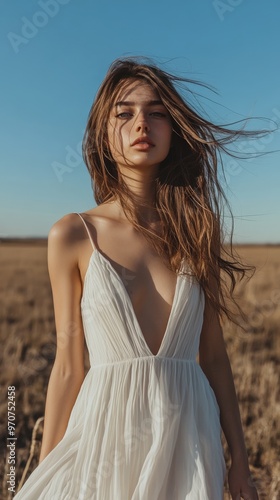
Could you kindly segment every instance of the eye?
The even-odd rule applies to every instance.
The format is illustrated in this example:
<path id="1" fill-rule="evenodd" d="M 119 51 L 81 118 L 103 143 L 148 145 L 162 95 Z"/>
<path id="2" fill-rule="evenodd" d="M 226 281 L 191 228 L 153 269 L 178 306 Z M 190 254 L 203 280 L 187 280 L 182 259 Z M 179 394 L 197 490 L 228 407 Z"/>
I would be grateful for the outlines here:
<path id="1" fill-rule="evenodd" d="M 160 117 L 166 117 L 166 114 L 159 112 L 154 112 L 151 114 L 156 115 Z"/>
<path id="2" fill-rule="evenodd" d="M 123 112 L 116 115 L 117 118 L 125 118 L 127 117 L 122 115 L 129 115 L 132 113 L 127 112 Z"/>
<path id="3" fill-rule="evenodd" d="M 117 118 L 124 119 L 130 116 L 132 116 L 132 113 L 128 112 L 123 112 L 116 115 Z M 158 112 L 151 112 L 150 114 L 153 116 L 160 117 L 158 118 L 163 118 L 167 117 L 166 113 Z"/>

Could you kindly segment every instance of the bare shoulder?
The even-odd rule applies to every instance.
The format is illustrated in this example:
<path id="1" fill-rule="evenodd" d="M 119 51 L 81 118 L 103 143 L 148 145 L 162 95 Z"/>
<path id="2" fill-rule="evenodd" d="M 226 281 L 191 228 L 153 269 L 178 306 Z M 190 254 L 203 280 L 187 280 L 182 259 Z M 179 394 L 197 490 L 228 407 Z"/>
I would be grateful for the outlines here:
<path id="1" fill-rule="evenodd" d="M 65 259 L 78 263 L 87 243 L 88 245 L 88 239 L 85 233 L 85 227 L 77 213 L 70 213 L 65 215 L 54 223 L 49 230 L 48 239 L 48 254 L 60 254 Z M 108 224 L 113 223 L 113 215 L 111 210 L 104 204 L 84 212 L 81 212 L 81 215 L 87 224 L 91 226 L 91 231 L 97 230 L 99 226 L 102 233 L 102 226 L 108 228 Z"/>
<path id="2" fill-rule="evenodd" d="M 81 219 L 77 213 L 70 213 L 65 215 L 54 223 L 50 229 L 48 236 L 48 250 L 49 258 L 53 259 L 67 262 L 80 268 L 83 257 L 89 247 L 88 237 L 85 232 L 85 228 Z M 108 234 L 112 234 L 117 227 L 118 231 L 123 225 L 120 226 L 115 206 L 113 203 L 103 203 L 96 207 L 80 213 L 88 226 L 92 235 L 95 240 L 97 239 L 97 234 L 106 241 Z"/>
<path id="3" fill-rule="evenodd" d="M 50 260 L 55 255 L 57 259 L 64 259 L 73 265 L 76 265 L 78 261 L 80 243 L 84 238 L 83 228 L 79 216 L 75 213 L 71 213 L 65 215 L 54 223 L 49 230 L 48 239 L 48 254 Z"/>
<path id="4" fill-rule="evenodd" d="M 79 237 L 81 233 L 81 221 L 79 217 L 76 213 L 71 213 L 65 215 L 54 223 L 51 227 L 49 233 L 48 237 L 49 241 L 55 241 L 58 243 L 67 245 L 75 243 Z"/>

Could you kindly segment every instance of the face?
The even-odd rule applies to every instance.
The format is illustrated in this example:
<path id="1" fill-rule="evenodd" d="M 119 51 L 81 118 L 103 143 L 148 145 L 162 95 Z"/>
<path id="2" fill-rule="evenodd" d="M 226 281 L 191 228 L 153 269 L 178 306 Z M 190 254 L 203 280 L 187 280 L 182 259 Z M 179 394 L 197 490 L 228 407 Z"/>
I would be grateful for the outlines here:
<path id="1" fill-rule="evenodd" d="M 129 167 L 135 169 L 151 169 L 152 167 L 157 169 L 160 164 L 167 156 L 170 150 L 172 131 L 172 125 L 171 118 L 167 110 L 161 101 L 159 95 L 149 84 L 142 81 L 135 81 L 126 88 L 124 92 L 120 91 L 111 109 L 108 124 L 108 138 L 110 150 L 113 157 L 119 168 Z M 135 141 L 142 138 L 143 143 L 135 144 Z"/>

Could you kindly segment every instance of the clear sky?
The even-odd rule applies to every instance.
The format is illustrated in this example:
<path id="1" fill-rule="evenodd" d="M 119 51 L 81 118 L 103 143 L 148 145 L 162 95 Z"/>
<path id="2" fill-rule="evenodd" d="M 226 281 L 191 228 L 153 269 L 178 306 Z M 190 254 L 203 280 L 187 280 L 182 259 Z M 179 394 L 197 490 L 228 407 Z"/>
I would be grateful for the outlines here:
<path id="1" fill-rule="evenodd" d="M 201 103 L 211 119 L 221 124 L 252 116 L 264 116 L 280 123 L 280 103 L 279 28 L 280 0 L 227 0 L 223 1 L 201 0 L 143 0 L 139 3 L 128 0 L 41 0 L 24 2 L 17 0 L 2 5 L 0 54 L 2 67 L 0 83 L 1 135 L 0 161 L 1 175 L 0 197 L 1 211 L 0 236 L 46 236 L 54 222 L 67 213 L 85 211 L 95 206 L 89 175 L 81 155 L 81 143 L 89 110 L 97 90 L 111 62 L 121 56 L 143 55 L 151 58 L 168 71 L 201 80 L 215 87 L 219 95 L 202 92 L 217 103 L 202 99 Z M 279 151 L 250 161 L 231 164 L 228 159 L 225 164 L 229 186 L 227 190 L 235 218 L 235 242 L 280 242 L 279 227 L 280 203 L 279 188 L 280 184 Z M 260 152 L 280 149 L 280 133 L 278 129 L 265 139 L 249 144 L 243 141 L 242 148 Z M 268 126 L 268 122 L 253 121 L 254 127 Z M 64 165 L 65 172 L 58 176 L 58 164 Z"/>

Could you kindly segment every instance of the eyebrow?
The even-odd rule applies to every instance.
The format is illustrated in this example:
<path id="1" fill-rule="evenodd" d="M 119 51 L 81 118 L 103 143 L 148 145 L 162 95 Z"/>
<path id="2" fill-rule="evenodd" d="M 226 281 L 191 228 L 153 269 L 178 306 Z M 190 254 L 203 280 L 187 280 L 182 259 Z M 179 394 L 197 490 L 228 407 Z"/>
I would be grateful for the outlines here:
<path id="1" fill-rule="evenodd" d="M 135 102 L 131 101 L 119 101 L 114 104 L 114 107 L 121 106 L 132 106 L 136 104 Z M 147 101 L 143 104 L 145 104 L 148 106 L 158 105 L 162 105 L 164 106 L 163 102 L 160 100 L 149 100 L 151 101 Z"/>

